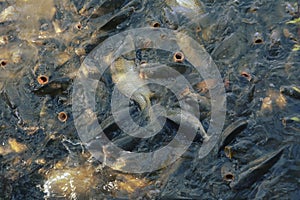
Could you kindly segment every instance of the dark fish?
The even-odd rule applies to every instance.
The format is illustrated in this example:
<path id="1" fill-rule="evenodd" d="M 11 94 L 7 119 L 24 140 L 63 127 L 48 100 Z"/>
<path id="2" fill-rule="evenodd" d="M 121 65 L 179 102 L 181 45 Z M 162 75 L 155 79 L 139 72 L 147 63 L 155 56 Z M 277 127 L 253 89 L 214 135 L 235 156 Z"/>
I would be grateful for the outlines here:
<path id="1" fill-rule="evenodd" d="M 179 109 L 171 109 L 167 110 L 165 115 L 161 113 L 165 117 L 176 124 L 180 124 L 181 125 L 183 130 L 192 130 L 199 131 L 200 134 L 203 138 L 204 139 L 208 137 L 206 132 L 198 118 L 192 114 L 181 110 Z M 116 124 L 114 117 L 112 115 L 102 121 L 100 125 L 102 130 L 104 130 L 109 128 L 113 128 L 117 125 Z M 119 110 L 118 113 L 121 117 L 120 119 L 125 120 L 127 119 L 127 109 L 122 109 L 124 110 Z M 124 116 L 123 119 L 122 119 L 122 115 Z"/>
<path id="2" fill-rule="evenodd" d="M 253 101 L 255 89 L 255 84 L 254 84 L 249 87 L 250 88 L 244 89 L 244 90 L 242 94 L 239 97 L 236 102 L 236 108 L 238 116 L 247 116 L 253 112 L 253 109 L 251 108 L 253 105 Z M 252 83 L 254 79 L 251 79 L 251 81 Z"/>
<path id="3" fill-rule="evenodd" d="M 78 49 L 82 49 L 80 50 L 84 52 L 84 54 L 88 54 L 90 52 L 100 43 L 106 39 L 111 35 L 116 34 L 116 30 L 120 30 L 126 23 L 129 18 L 129 17 L 134 11 L 134 7 L 129 7 L 122 9 L 118 12 L 112 16 L 111 15 L 107 15 L 99 17 L 95 19 L 90 19 L 91 23 L 93 24 L 97 24 L 99 28 L 96 29 L 93 33 L 91 40 L 84 42 L 80 45 Z"/>
<path id="4" fill-rule="evenodd" d="M 246 128 L 248 124 L 248 121 L 244 119 L 239 119 L 228 126 L 223 132 L 221 136 L 220 142 L 219 145 L 219 152 L 222 149 L 232 141 L 237 135 L 238 134 Z"/>
<path id="5" fill-rule="evenodd" d="M 229 183 L 235 180 L 235 170 L 233 164 L 230 162 L 226 162 L 226 164 L 225 162 L 221 168 L 221 175 L 224 181 L 229 182 Z"/>
<path id="6" fill-rule="evenodd" d="M 289 86 L 281 86 L 280 88 L 280 92 L 285 95 L 298 99 L 300 99 L 300 87 L 293 85 Z"/>
<path id="7" fill-rule="evenodd" d="M 10 180 L 3 175 L 0 175 L 1 182 L 0 183 L 0 199 L 11 199 L 12 197 L 12 193 L 13 189 L 12 188 L 12 184 Z"/>
<path id="8" fill-rule="evenodd" d="M 234 157 L 235 158 L 244 157 L 244 155 L 248 150 L 251 147 L 255 145 L 252 141 L 247 140 L 243 140 L 233 145 L 228 145 L 224 147 L 224 152 L 227 157 L 231 159 Z"/>
<path id="9" fill-rule="evenodd" d="M 296 115 L 292 116 L 284 117 L 282 120 L 282 124 L 285 126 L 283 127 L 288 127 L 299 128 L 300 124 L 300 115 Z"/>
<path id="10" fill-rule="evenodd" d="M 118 9 L 120 9 L 125 2 L 124 0 L 115 1 L 111 0 L 107 0 L 103 2 L 99 2 L 98 0 L 91 0 L 93 1 L 89 1 L 83 5 L 79 12 L 79 13 L 83 15 L 88 16 L 91 18 L 96 18 L 109 14 Z M 78 2 L 76 1 L 74 2 L 78 4 Z"/>
<path id="11" fill-rule="evenodd" d="M 167 24 L 169 28 L 173 29 L 177 29 L 179 24 L 178 17 L 177 15 L 171 8 L 167 7 L 163 9 L 164 11 L 163 19 L 164 23 L 166 23 Z"/>
<path id="12" fill-rule="evenodd" d="M 147 78 L 156 79 L 170 78 L 174 78 L 182 74 L 186 74 L 191 72 L 191 69 L 187 67 L 187 66 L 183 64 L 173 63 L 168 63 L 167 65 L 161 64 L 157 64 L 145 63 L 147 64 L 142 64 L 140 67 L 140 73 L 144 73 Z M 172 68 L 172 70 L 169 69 Z"/>
<path id="13" fill-rule="evenodd" d="M 54 96 L 60 94 L 62 94 L 68 88 L 71 83 L 71 79 L 69 78 L 60 78 L 58 79 L 57 79 L 50 81 L 46 84 L 34 89 L 33 92 L 37 95 L 47 95 Z"/>
<path id="14" fill-rule="evenodd" d="M 268 172 L 268 171 L 280 158 L 282 154 L 285 147 L 282 148 L 276 151 L 261 157 L 251 162 L 241 170 L 241 172 L 238 176 L 238 178 L 233 181 L 234 182 L 230 183 L 230 187 L 235 190 L 238 190 L 246 188 L 250 186 L 255 182 L 261 178 L 264 174 Z"/>
<path id="15" fill-rule="evenodd" d="M 19 125 L 23 124 L 23 120 L 19 113 L 19 112 L 15 104 L 13 103 L 5 90 L 3 90 L 2 92 L 1 90 L 0 97 L 1 98 L 2 98 L 4 102 L 8 105 L 13 112 L 13 115 L 18 119 L 18 123 Z"/>
<path id="16" fill-rule="evenodd" d="M 4 101 L 11 109 L 15 109 L 16 107 L 12 101 L 10 99 L 6 91 L 4 90 L 2 91 L 1 92 L 1 97 Z"/>
<path id="17" fill-rule="evenodd" d="M 128 20 L 129 16 L 133 13 L 134 9 L 133 7 L 129 7 L 125 9 L 120 11 L 120 12 L 115 15 L 106 23 L 100 28 L 101 30 L 108 31 L 114 30 L 119 25 L 125 21 Z"/>

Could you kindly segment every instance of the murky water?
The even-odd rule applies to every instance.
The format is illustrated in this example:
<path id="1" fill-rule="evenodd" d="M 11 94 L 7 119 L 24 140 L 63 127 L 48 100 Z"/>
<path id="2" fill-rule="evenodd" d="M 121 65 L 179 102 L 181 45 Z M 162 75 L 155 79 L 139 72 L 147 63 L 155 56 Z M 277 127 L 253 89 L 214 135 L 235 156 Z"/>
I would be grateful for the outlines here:
<path id="1" fill-rule="evenodd" d="M 0 5 L 0 91 L 0 199 L 220 199 L 298 199 L 300 184 L 300 86 L 300 59 L 298 47 L 300 38 L 299 7 L 300 2 L 290 1 L 253 0 L 249 1 L 191 1 L 193 0 L 156 2 L 145 0 L 138 1 L 80 0 L 42 0 L 1 0 Z M 147 173 L 126 173 L 114 170 L 94 158 L 82 142 L 75 126 L 72 111 L 72 100 L 73 84 L 77 76 L 77 72 L 87 56 L 108 38 L 130 29 L 143 27 L 167 28 L 187 35 L 203 46 L 215 63 L 220 72 L 226 93 L 226 117 L 222 143 L 217 145 L 205 158 L 198 159 L 198 151 L 205 142 L 205 138 L 201 132 L 194 139 L 192 144 L 176 162 L 162 169 Z M 188 61 L 180 62 L 181 56 L 173 58 L 173 52 L 148 48 L 150 43 L 144 42 L 145 47 L 134 52 L 127 52 L 124 58 L 145 67 L 132 77 L 142 80 L 152 76 L 161 79 L 170 78 L 163 66 L 148 66 L 147 63 L 162 63 L 175 70 L 191 83 L 192 87 L 182 91 L 181 96 L 188 97 L 186 102 L 193 102 L 193 98 L 197 97 L 201 111 L 198 117 L 206 131 L 211 123 L 211 97 L 209 91 L 216 85 L 216 80 L 204 80 Z M 178 126 L 177 120 L 168 119 L 159 135 L 146 139 L 138 140 L 132 137 L 127 137 L 109 118 L 112 114 L 111 99 L 113 86 L 122 75 L 112 76 L 113 72 L 107 70 L 97 85 L 95 95 L 95 115 L 99 123 L 108 122 L 105 132 L 108 138 L 127 151 L 138 152 L 148 152 L 155 151 L 167 144 L 175 137 Z M 175 112 L 179 106 L 176 94 L 169 89 L 153 84 L 148 89 L 157 93 L 153 95 L 146 92 L 139 92 L 146 101 L 149 96 L 152 105 L 159 103 L 170 111 Z M 131 117 L 142 126 L 148 123 L 143 107 L 143 101 L 133 97 L 129 104 Z M 182 123 L 193 126 L 192 117 Z M 84 123 L 89 123 L 90 117 Z M 131 124 L 124 124 L 130 128 Z M 123 166 L 114 166 L 118 169 Z"/>

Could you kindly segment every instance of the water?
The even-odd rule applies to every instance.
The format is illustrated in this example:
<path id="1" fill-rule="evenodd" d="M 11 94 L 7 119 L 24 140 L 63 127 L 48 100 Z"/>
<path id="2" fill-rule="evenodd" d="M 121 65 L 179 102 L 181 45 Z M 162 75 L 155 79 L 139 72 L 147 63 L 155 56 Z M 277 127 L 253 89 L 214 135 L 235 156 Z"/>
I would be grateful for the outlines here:
<path id="1" fill-rule="evenodd" d="M 299 44 L 299 25 L 286 23 L 299 17 L 298 1 L 200 1 L 166 1 L 166 3 L 154 3 L 150 1 L 72 1 L 68 0 L 58 1 L 53 0 L 35 1 L 10 0 L 0 2 L 0 87 L 1 91 L 0 104 L 0 178 L 0 199 L 172 199 L 298 199 L 300 186 L 299 181 L 300 157 L 299 122 L 293 120 L 281 121 L 300 116 L 299 98 L 280 93 L 280 86 L 300 86 L 299 51 L 292 51 L 295 44 Z M 85 58 L 100 44 L 109 37 L 133 28 L 155 26 L 162 28 L 174 29 L 191 37 L 204 47 L 215 63 L 222 77 L 226 94 L 226 114 L 225 127 L 240 119 L 246 119 L 249 125 L 238 134 L 228 145 L 234 147 L 243 144 L 240 149 L 233 154 L 231 159 L 227 157 L 223 148 L 220 152 L 212 151 L 206 158 L 198 159 L 198 152 L 204 139 L 198 134 L 188 149 L 175 163 L 162 169 L 147 173 L 137 174 L 126 173 L 114 170 L 92 157 L 87 147 L 83 144 L 75 126 L 72 111 L 72 100 L 73 84 L 77 72 Z M 206 131 L 209 126 L 211 116 L 210 107 L 211 94 L 205 91 L 202 84 L 195 84 L 204 80 L 188 62 L 174 64 L 171 52 L 160 50 L 147 49 L 147 40 L 145 49 L 136 52 L 135 62 L 159 62 L 175 69 L 192 83 L 192 94 L 200 94 L 202 102 L 199 116 Z M 221 167 L 228 162 L 232 164 L 237 176 L 254 160 L 281 148 L 285 147 L 282 155 L 277 162 L 245 189 L 234 190 L 221 176 Z M 104 132 L 113 141 L 117 141 L 122 148 L 136 152 L 145 152 L 154 151 L 167 144 L 173 139 L 178 129 L 178 123 L 168 120 L 162 132 L 155 137 L 145 140 L 136 140 L 126 137 L 114 123 Z M 100 124 L 111 115 L 110 99 L 112 95 L 113 82 L 108 69 L 96 87 L 95 108 L 96 117 Z M 179 106 L 174 93 L 155 84 L 148 87 L 157 94 L 151 99 L 152 104 L 161 103 L 165 108 L 176 110 Z M 140 107 L 135 101 L 129 101 L 130 115 L 143 126 L 148 123 L 140 114 Z M 49 77 L 49 83 L 45 85 L 38 84 L 39 74 Z M 67 122 L 62 122 L 56 117 L 60 111 L 67 113 Z M 127 52 L 126 59 L 132 59 L 132 52 Z M 122 161 L 115 168 L 122 169 Z M 90 123 L 89 118 L 83 124 Z M 164 73 L 157 73 L 164 78 Z"/>

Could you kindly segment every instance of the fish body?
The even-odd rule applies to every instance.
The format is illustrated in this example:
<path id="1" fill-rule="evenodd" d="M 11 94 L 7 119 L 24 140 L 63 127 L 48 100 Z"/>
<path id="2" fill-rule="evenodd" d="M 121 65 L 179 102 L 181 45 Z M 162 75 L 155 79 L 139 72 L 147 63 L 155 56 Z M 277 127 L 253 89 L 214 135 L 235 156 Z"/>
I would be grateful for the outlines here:
<path id="1" fill-rule="evenodd" d="M 151 106 L 151 103 L 150 99 L 152 95 L 152 93 L 148 87 L 147 87 L 145 81 L 140 78 L 139 73 L 136 66 L 134 61 L 132 60 L 127 60 L 123 57 L 121 56 L 113 63 L 112 63 L 111 67 L 112 79 L 118 89 L 122 94 L 135 101 L 139 106 L 141 110 L 142 111 L 143 111 Z"/>
<path id="2" fill-rule="evenodd" d="M 37 95 L 47 95 L 54 96 L 62 93 L 67 90 L 72 81 L 71 79 L 67 77 L 62 77 L 64 78 L 60 78 L 50 81 L 46 84 L 38 87 L 33 90 L 33 92 Z"/>
<path id="3" fill-rule="evenodd" d="M 238 190 L 246 188 L 250 186 L 265 174 L 268 172 L 271 167 L 273 167 L 281 157 L 282 153 L 285 148 L 284 147 L 274 152 L 268 154 L 250 162 L 244 169 L 241 169 L 241 173 L 239 173 L 238 178 L 234 181 L 230 183 L 230 187 L 235 190 Z"/>

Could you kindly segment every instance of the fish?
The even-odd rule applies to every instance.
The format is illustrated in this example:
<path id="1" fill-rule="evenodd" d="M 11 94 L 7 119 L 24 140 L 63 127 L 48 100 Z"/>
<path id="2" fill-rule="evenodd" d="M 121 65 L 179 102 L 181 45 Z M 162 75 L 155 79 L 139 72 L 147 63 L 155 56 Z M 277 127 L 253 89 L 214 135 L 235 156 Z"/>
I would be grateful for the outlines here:
<path id="1" fill-rule="evenodd" d="M 192 0 L 167 0 L 166 2 L 168 6 L 170 6 L 175 12 L 183 15 L 192 20 L 195 18 L 195 15 L 199 15 L 204 13 L 204 6 L 200 1 Z"/>
<path id="2" fill-rule="evenodd" d="M 231 162 L 227 162 L 223 164 L 221 168 L 221 175 L 224 181 L 231 183 L 230 182 L 234 181 L 236 175 L 235 174 L 235 170 L 233 164 Z"/>
<path id="3" fill-rule="evenodd" d="M 228 126 L 222 133 L 220 139 L 218 149 L 219 147 L 219 151 L 220 151 L 227 145 L 241 132 L 248 126 L 248 121 L 244 119 L 241 119 L 237 120 Z"/>
<path id="4" fill-rule="evenodd" d="M 186 111 L 182 111 L 181 109 L 168 109 L 164 112 L 160 113 L 161 116 L 166 118 L 175 123 L 178 124 L 184 128 L 182 129 L 194 130 L 198 131 L 203 139 L 205 140 L 205 139 L 209 138 L 202 124 L 197 117 L 193 115 L 193 114 Z M 100 126 L 104 131 L 109 128 L 115 125 L 116 123 L 113 115 L 112 115 L 107 118 L 101 122 Z M 125 108 L 126 109 L 119 110 L 117 115 L 119 115 L 127 117 L 127 112 L 129 111 Z M 135 135 L 139 135 L 139 133 L 135 133 Z M 139 130 L 142 131 L 144 130 Z"/>
<path id="5" fill-rule="evenodd" d="M 136 102 L 139 106 L 140 110 L 147 116 L 151 118 L 150 114 L 151 104 L 151 98 L 153 94 L 149 88 L 144 80 L 140 78 L 139 71 L 133 59 L 128 59 L 121 55 L 121 56 L 116 59 L 110 66 L 111 76 L 113 82 L 117 88 L 122 94 Z M 117 55 L 118 50 L 126 49 L 132 47 L 130 48 L 135 50 L 133 40 L 129 35 L 120 47 L 116 52 Z"/>
<path id="6" fill-rule="evenodd" d="M 274 166 L 281 157 L 282 154 L 285 148 L 286 147 L 283 147 L 278 150 L 263 156 L 255 160 L 250 162 L 250 163 L 240 170 L 241 171 L 237 176 L 237 178 L 232 182 L 230 184 L 231 189 L 236 190 L 240 190 L 246 188 L 250 186 L 258 180 L 265 174 L 269 171 L 270 168 Z"/>
<path id="7" fill-rule="evenodd" d="M 33 89 L 33 93 L 40 96 L 45 95 L 55 96 L 62 93 L 66 90 L 67 90 L 70 85 L 72 81 L 70 78 L 66 77 L 61 77 L 63 78 L 59 78 L 52 80 L 45 84 L 41 86 L 37 87 Z"/>
<path id="8" fill-rule="evenodd" d="M 295 85 L 290 85 L 292 86 L 281 86 L 280 88 L 280 92 L 285 95 L 292 97 L 296 99 L 300 99 L 300 87 Z"/>
<path id="9" fill-rule="evenodd" d="M 252 141 L 246 140 L 242 140 L 237 143 L 233 145 L 228 145 L 224 147 L 224 150 L 225 156 L 231 159 L 234 158 L 239 158 L 244 157 L 244 154 L 248 151 L 250 147 L 255 146 L 255 145 Z"/>

